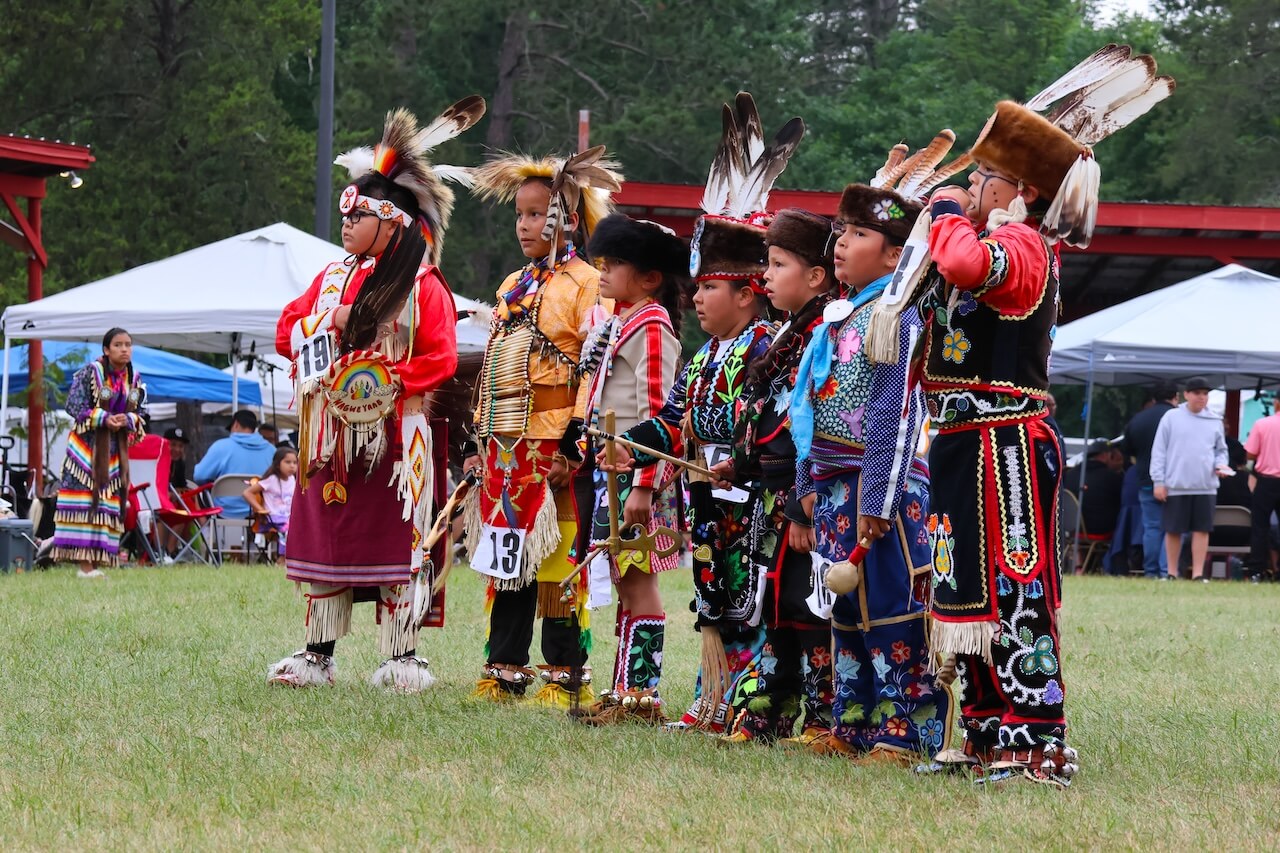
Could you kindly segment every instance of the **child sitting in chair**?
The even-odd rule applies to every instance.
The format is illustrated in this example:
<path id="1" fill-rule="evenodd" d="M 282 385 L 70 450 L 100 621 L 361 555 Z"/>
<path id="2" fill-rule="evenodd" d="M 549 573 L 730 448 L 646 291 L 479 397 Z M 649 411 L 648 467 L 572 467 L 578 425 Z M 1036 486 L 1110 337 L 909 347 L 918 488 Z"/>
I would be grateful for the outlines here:
<path id="1" fill-rule="evenodd" d="M 280 448 L 275 451 L 270 468 L 260 477 L 252 480 L 242 494 L 255 516 L 254 533 L 264 535 L 276 534 L 278 544 L 277 551 L 277 562 L 283 564 L 286 551 L 286 543 L 290 512 L 294 493 L 298 463 L 297 453 L 289 448 Z"/>

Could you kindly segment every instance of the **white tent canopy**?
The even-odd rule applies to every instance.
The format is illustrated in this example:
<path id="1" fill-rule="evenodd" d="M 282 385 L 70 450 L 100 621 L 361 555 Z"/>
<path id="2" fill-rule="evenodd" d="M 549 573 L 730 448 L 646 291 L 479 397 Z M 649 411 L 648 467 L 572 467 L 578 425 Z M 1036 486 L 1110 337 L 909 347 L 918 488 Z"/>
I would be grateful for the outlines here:
<path id="1" fill-rule="evenodd" d="M 1237 389 L 1280 383 L 1280 335 L 1273 324 L 1280 315 L 1280 279 L 1233 263 L 1176 285 L 1138 297 L 1060 327 L 1054 341 L 1050 365 L 1051 380 L 1060 383 L 1128 384 L 1201 375 L 1217 387 Z"/>

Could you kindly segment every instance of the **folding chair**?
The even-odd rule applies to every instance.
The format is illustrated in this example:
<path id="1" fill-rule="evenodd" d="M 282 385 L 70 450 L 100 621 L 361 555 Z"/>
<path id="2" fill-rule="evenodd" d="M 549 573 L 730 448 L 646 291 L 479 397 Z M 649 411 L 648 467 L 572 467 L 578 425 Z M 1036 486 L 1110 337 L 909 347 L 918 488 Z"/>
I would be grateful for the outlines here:
<path id="1" fill-rule="evenodd" d="M 221 561 L 216 546 L 216 520 L 222 514 L 219 507 L 202 508 L 198 504 L 198 496 L 210 487 L 203 487 L 180 494 L 169 485 L 170 462 L 168 442 L 160 436 L 149 435 L 129 449 L 131 476 L 147 481 L 137 484 L 135 490 L 140 502 L 139 525 L 150 556 L 157 564 L 163 560 L 163 549 L 159 531 L 167 531 L 179 543 L 179 550 L 173 558 L 176 563 L 189 556 L 208 565 L 216 565 Z"/>
<path id="2" fill-rule="evenodd" d="M 252 518 L 228 518 L 224 515 L 219 518 L 218 524 L 219 532 L 218 547 L 220 554 L 225 546 L 228 551 L 239 550 L 245 563 L 249 562 L 249 548 L 252 537 Z M 219 476 L 211 485 L 209 494 L 216 507 L 218 498 L 241 497 L 249 482 L 261 475 L 253 474 L 230 473 Z M 227 531 L 239 530 L 240 549 L 232 548 L 228 542 L 224 547 Z"/>
<path id="3" fill-rule="evenodd" d="M 1214 512 L 1213 527 L 1209 537 L 1208 552 L 1206 559 L 1206 576 L 1211 576 L 1215 557 L 1224 557 L 1224 577 L 1231 579 L 1229 558 L 1233 556 L 1246 560 L 1251 552 L 1249 541 L 1252 531 L 1252 515 L 1249 507 L 1234 505 L 1217 505 Z"/>

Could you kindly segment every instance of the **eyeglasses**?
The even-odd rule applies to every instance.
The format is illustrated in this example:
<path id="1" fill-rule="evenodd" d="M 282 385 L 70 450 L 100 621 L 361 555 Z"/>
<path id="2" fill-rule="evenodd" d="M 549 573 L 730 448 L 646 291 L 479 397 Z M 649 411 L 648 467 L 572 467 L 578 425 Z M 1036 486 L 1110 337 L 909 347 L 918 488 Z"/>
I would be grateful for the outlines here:
<path id="1" fill-rule="evenodd" d="M 342 216 L 342 220 L 344 224 L 349 224 L 353 226 L 358 225 L 361 220 L 367 217 L 376 217 L 375 213 L 365 210 L 354 210 L 349 213 Z"/>
<path id="2" fill-rule="evenodd" d="M 1016 186 L 1018 182 L 1009 178 L 997 174 L 984 171 L 976 168 L 973 174 L 978 176 L 984 182 L 992 179 L 1004 181 Z"/>

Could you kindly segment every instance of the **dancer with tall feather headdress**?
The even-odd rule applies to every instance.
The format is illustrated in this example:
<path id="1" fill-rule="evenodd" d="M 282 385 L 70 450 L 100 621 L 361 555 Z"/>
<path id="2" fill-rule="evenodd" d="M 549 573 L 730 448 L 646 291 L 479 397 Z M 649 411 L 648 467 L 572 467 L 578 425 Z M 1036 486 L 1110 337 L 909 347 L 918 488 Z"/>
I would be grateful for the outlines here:
<path id="1" fill-rule="evenodd" d="M 486 576 L 489 623 L 486 660 L 474 695 L 497 702 L 521 697 L 539 675 L 528 667 L 536 615 L 542 614 L 542 687 L 534 697 L 539 703 L 568 709 L 591 697 L 586 663 L 590 642 L 584 593 L 573 597 L 579 608 L 562 599 L 561 583 L 574 571 L 568 557 L 577 531 L 571 478 L 583 460 L 578 445 L 587 408 L 588 387 L 578 367 L 587 332 L 609 313 L 599 298 L 599 272 L 583 257 L 588 239 L 611 208 L 610 195 L 622 186 L 616 164 L 606 159 L 603 145 L 563 158 L 501 155 L 475 170 L 475 187 L 480 197 L 515 204 L 517 237 L 528 264 L 509 275 L 498 289 L 479 386 L 475 418 L 476 441 L 465 466 L 483 469 L 483 485 L 469 496 L 464 513 L 471 567 Z"/>
<path id="2" fill-rule="evenodd" d="M 624 437 L 669 454 L 683 452 L 701 464 L 714 465 L 731 455 L 734 443 L 735 402 L 745 386 L 749 366 L 768 351 L 776 326 L 767 319 L 770 308 L 763 282 L 766 266 L 766 215 L 769 192 L 805 134 L 803 120 L 790 119 L 767 146 L 756 105 L 748 93 L 739 93 L 733 106 L 722 107 L 723 134 L 712 165 L 690 248 L 690 271 L 696 283 L 693 303 L 703 329 L 712 336 L 683 369 L 658 415 L 627 430 Z M 704 475 L 686 472 L 689 490 L 696 621 L 702 640 L 702 659 L 695 703 L 672 727 L 724 731 L 733 707 L 741 705 L 764 639 L 761 621 L 765 568 L 756 556 L 771 528 L 757 506 L 760 499 L 759 479 L 722 489 Z M 655 457 L 618 448 L 616 470 L 655 464 Z"/>
<path id="3" fill-rule="evenodd" d="M 938 766 L 981 766 L 987 783 L 1019 777 L 1066 787 L 1076 770 L 1076 752 L 1066 745 L 1065 688 L 1058 618 L 1061 596 L 1056 505 L 1064 454 L 1047 422 L 1048 357 L 1058 313 L 1058 242 L 1087 246 L 1096 220 L 1100 171 L 1091 146 L 1138 117 L 1172 93 L 1173 79 L 1157 76 L 1151 56 L 1132 56 L 1129 47 L 1109 44 L 1025 104 L 1001 101 L 969 153 L 976 165 L 968 191 L 948 186 L 935 192 L 872 319 L 867 344 L 873 360 L 892 359 L 907 306 L 917 306 L 925 324 L 923 382 L 930 415 L 939 432 L 931 447 L 932 501 L 927 522 L 932 552 L 931 647 L 950 656 L 942 674 L 952 676 L 961 707 L 965 749 L 940 752 Z"/>
<path id="4" fill-rule="evenodd" d="M 790 207 L 775 214 L 765 235 L 768 265 L 763 278 L 773 309 L 788 316 L 766 352 L 748 367 L 747 381 L 737 401 L 733 455 L 713 468 L 714 475 L 736 483 L 759 482 L 760 499 L 755 502 L 752 524 L 762 531 L 758 549 L 751 557 L 765 572 L 763 620 L 765 633 L 755 684 L 724 742 L 807 744 L 830 735 L 832 684 L 829 595 L 811 570 L 812 518 L 801 501 L 812 490 L 810 482 L 796 478 L 795 446 L 790 433 L 790 399 L 800 358 L 833 295 L 835 284 L 831 250 L 835 241 L 829 217 Z M 793 739 L 793 728 L 803 714 L 803 735 Z"/>
<path id="5" fill-rule="evenodd" d="M 437 265 L 454 198 L 441 176 L 465 179 L 465 170 L 430 165 L 425 154 L 474 125 L 485 113 L 485 101 L 476 95 L 456 103 L 424 128 L 404 109 L 389 112 L 380 144 L 347 152 L 335 161 L 348 169 L 353 182 L 341 193 L 342 241 L 350 256 L 323 269 L 305 293 L 285 307 L 277 326 L 277 351 L 293 360 L 299 410 L 299 482 L 292 507 L 286 577 L 307 584 L 306 648 L 270 667 L 268 682 L 297 687 L 335 683 L 335 643 L 348 632 L 355 598 L 376 601 L 380 652 L 387 658 L 371 678 L 376 686 L 407 692 L 422 690 L 435 682 L 426 661 L 416 655 L 419 626 L 443 624 L 443 598 L 437 597 L 424 618 L 413 613 L 412 573 L 442 562 L 442 553 L 431 562 L 422 551 L 433 502 L 439 502 L 444 479 L 434 475 L 445 463 L 441 423 L 429 423 L 432 393 L 452 377 L 457 366 L 455 301 Z"/>

